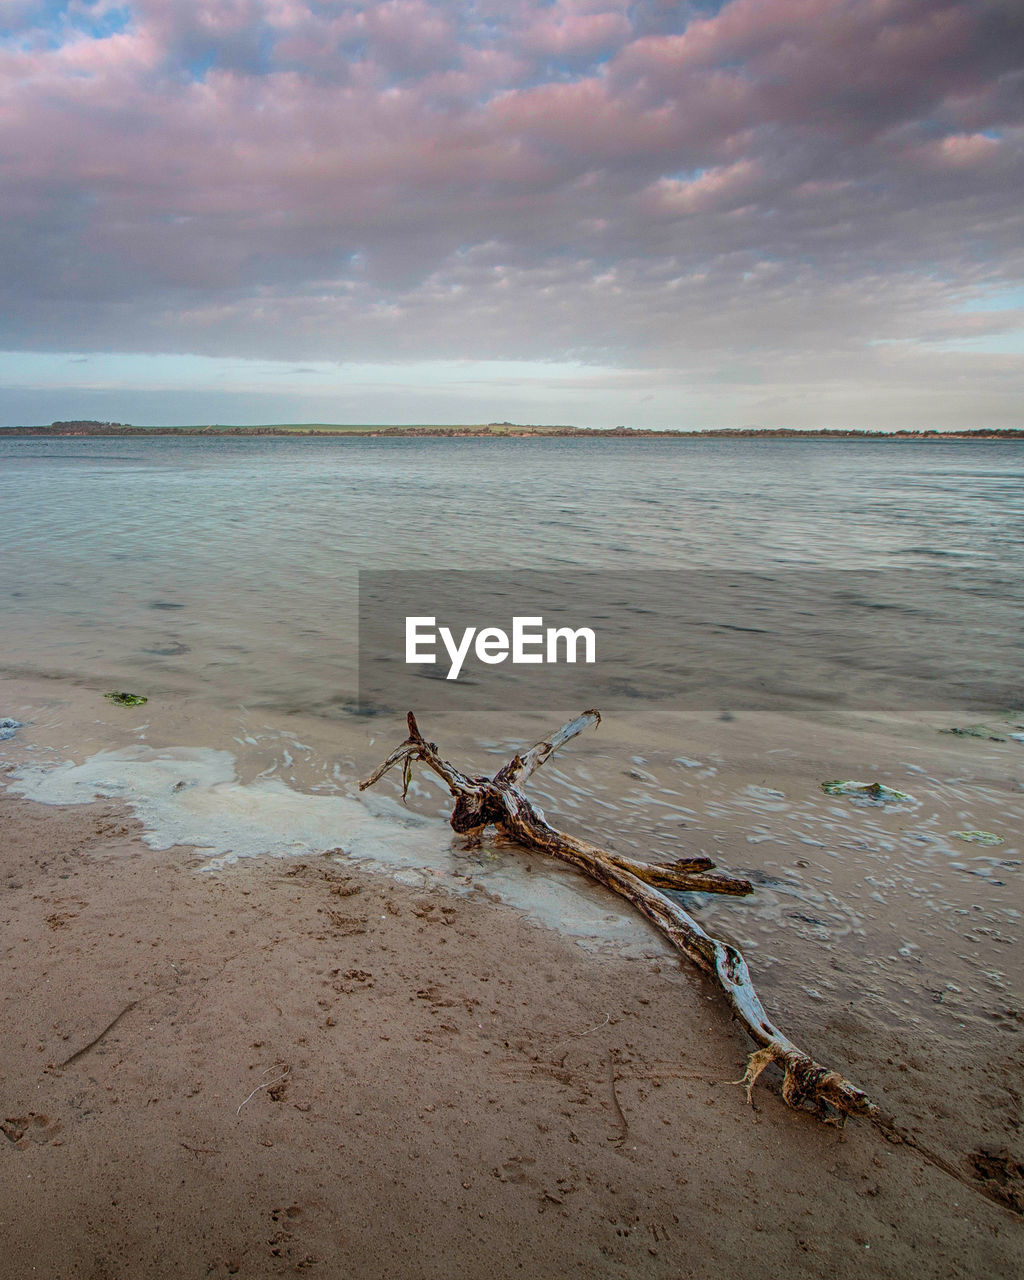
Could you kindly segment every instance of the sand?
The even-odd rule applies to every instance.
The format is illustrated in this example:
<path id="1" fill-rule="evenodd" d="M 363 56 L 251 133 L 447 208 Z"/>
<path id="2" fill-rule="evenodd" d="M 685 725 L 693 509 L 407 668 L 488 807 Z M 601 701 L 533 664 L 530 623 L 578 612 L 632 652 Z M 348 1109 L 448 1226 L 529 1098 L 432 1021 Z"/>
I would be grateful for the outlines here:
<path id="1" fill-rule="evenodd" d="M 979 1061 L 969 1039 L 915 1041 L 905 1028 L 881 1026 L 855 1000 L 791 1008 L 782 1024 L 793 1037 L 871 1092 L 965 1175 L 961 1183 L 857 1121 L 838 1132 L 784 1108 L 774 1084 L 758 1090 L 756 1112 L 736 1085 L 748 1047 L 712 988 L 652 937 L 646 959 L 594 952 L 479 892 L 466 898 L 405 885 L 328 859 L 251 860 L 210 873 L 193 850 L 151 851 L 129 812 L 110 802 L 58 809 L 0 793 L 3 948 L 0 1171 L 0 1277 L 149 1277 L 517 1277 L 1014 1277 L 1024 1269 L 1024 1223 L 968 1184 L 1000 1186 L 1010 1199 L 1024 1189 L 1020 1144 L 1020 1027 L 1011 1019 Z"/>

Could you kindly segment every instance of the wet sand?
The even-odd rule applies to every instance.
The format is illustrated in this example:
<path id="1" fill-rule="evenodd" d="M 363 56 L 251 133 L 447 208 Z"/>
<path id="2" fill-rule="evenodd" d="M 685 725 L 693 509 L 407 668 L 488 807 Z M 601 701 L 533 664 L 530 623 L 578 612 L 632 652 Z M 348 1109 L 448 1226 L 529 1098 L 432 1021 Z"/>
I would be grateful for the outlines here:
<path id="1" fill-rule="evenodd" d="M 758 1089 L 756 1112 L 736 1085 L 748 1047 L 714 990 L 654 936 L 632 957 L 588 950 L 479 891 L 460 896 L 434 886 L 415 887 L 326 858 L 253 859 L 211 872 L 193 850 L 152 851 L 127 809 L 109 802 L 71 808 L 44 807 L 6 793 L 0 797 L 5 978 L 2 1003 L 3 1132 L 0 1136 L 0 1277 L 153 1277 L 309 1275 L 331 1277 L 727 1277 L 755 1274 L 813 1277 L 1013 1277 L 1024 1266 L 1024 1226 L 1019 1216 L 977 1193 L 981 1185 L 1021 1198 L 1021 1021 L 1012 1004 L 986 1035 L 940 1036 L 931 1027 L 874 1017 L 872 1006 L 854 999 L 776 1000 L 771 1011 L 796 1041 L 850 1076 L 963 1173 L 960 1182 L 855 1121 L 840 1133 L 784 1108 L 774 1081 Z M 857 967 L 835 958 L 852 985 Z"/>

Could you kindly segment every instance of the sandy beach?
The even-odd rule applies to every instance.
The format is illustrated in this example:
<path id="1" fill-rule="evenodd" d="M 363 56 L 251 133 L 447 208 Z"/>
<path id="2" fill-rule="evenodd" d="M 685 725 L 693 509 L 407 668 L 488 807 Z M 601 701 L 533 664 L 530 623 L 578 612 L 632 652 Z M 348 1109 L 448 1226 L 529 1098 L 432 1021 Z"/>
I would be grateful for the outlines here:
<path id="1" fill-rule="evenodd" d="M 1020 1026 L 1004 1036 L 1005 1052 L 978 1060 L 971 1043 L 917 1042 L 877 1023 L 854 1004 L 792 1010 L 790 1034 L 857 1080 L 964 1174 L 960 1182 L 856 1121 L 840 1132 L 784 1108 L 775 1084 L 757 1090 L 755 1111 L 736 1085 L 748 1049 L 715 991 L 652 937 L 647 959 L 597 955 L 480 893 L 461 898 L 345 867 L 335 859 L 249 861 L 211 873 L 191 851 L 153 852 L 140 839 L 140 825 L 118 804 L 52 808 L 3 795 L 3 1136 L 0 1165 L 4 1278 L 322 1275 L 326 1277 L 727 1277 L 748 1274 L 799 1276 L 1012 1277 L 1024 1262 L 1022 1219 L 974 1189 L 998 1186 L 1019 1205 Z"/>

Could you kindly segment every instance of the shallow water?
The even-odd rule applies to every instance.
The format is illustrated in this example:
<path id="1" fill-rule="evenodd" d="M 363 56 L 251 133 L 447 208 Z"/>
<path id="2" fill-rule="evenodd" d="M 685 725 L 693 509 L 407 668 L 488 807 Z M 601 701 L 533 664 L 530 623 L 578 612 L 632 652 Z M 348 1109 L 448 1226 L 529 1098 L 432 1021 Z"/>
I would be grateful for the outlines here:
<path id="1" fill-rule="evenodd" d="M 1005 654 L 1019 644 L 1020 554 L 1024 515 L 1024 449 L 1014 445 L 783 441 L 569 441 L 230 439 L 4 440 L 0 435 L 0 501 L 3 505 L 1 715 L 25 723 L 0 749 L 18 790 L 52 802 L 114 796 L 134 805 L 156 847 L 195 842 L 212 863 L 254 853 L 315 857 L 327 849 L 462 893 L 477 886 L 585 939 L 660 954 L 662 943 L 598 891 L 494 841 L 472 858 L 453 846 L 443 822 L 447 800 L 433 778 L 418 778 L 404 818 L 389 784 L 361 799 L 356 785 L 405 734 L 400 715 L 355 716 L 355 577 L 361 569 L 715 570 L 757 571 L 769 579 L 807 569 L 957 574 L 981 600 Z M 1009 959 L 1020 932 L 1024 756 L 1022 703 L 953 712 L 936 679 L 934 703 L 879 712 L 792 698 L 782 713 L 729 713 L 729 699 L 683 713 L 640 696 L 538 773 L 530 791 L 555 823 L 648 858 L 705 852 L 756 883 L 753 899 L 696 900 L 700 918 L 743 946 L 767 989 L 792 1000 L 869 1001 L 890 1021 L 925 1019 L 958 1031 L 980 1017 L 987 1028 L 1017 1025 L 1020 986 Z M 499 716 L 439 715 L 424 727 L 453 761 L 482 771 L 550 730 L 550 711 L 525 699 Z M 912 797 L 906 804 L 874 806 L 822 793 L 819 783 L 837 777 L 882 782 Z M 102 700 L 111 688 L 146 693 L 147 705 L 122 709 Z M 981 848 L 954 835 L 967 829 L 993 832 L 1003 843 Z M 985 724 L 979 738 L 940 735 L 939 728 Z M 803 687 L 797 654 L 787 686 Z M 932 673 L 908 654 L 916 680 Z"/>
<path id="2" fill-rule="evenodd" d="M 1024 448 L 1000 443 L 929 444 L 801 441 L 592 441 L 225 438 L 4 439 L 0 433 L 0 505 L 4 511 L 0 598 L 4 626 L 3 669 L 138 684 L 150 691 L 187 693 L 221 706 L 247 705 L 343 716 L 354 695 L 356 575 L 360 569 L 449 570 L 739 570 L 781 576 L 802 569 L 955 570 L 985 589 L 992 604 L 1020 596 L 1019 556 L 1024 519 Z"/>

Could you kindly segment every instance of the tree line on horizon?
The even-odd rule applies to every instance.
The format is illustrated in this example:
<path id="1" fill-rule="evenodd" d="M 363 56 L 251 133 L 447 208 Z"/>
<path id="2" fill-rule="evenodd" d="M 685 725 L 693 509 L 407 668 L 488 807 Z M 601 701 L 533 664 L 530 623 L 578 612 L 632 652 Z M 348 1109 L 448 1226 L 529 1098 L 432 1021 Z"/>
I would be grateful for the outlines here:
<path id="1" fill-rule="evenodd" d="M 408 426 L 370 425 L 335 429 L 327 424 L 317 425 L 232 426 L 224 425 L 148 427 L 119 422 L 80 419 L 53 422 L 47 426 L 21 426 L 4 428 L 8 434 L 92 435 L 127 434 L 169 435 L 220 435 L 415 436 L 476 437 L 492 434 L 540 437 L 613 437 L 807 438 L 936 439 L 1013 439 L 1024 438 L 1024 428 L 907 429 L 877 430 L 851 428 L 775 428 L 756 426 L 689 429 L 616 427 L 603 429 L 568 426 L 544 426 L 506 422 L 475 425 L 426 425 Z"/>

